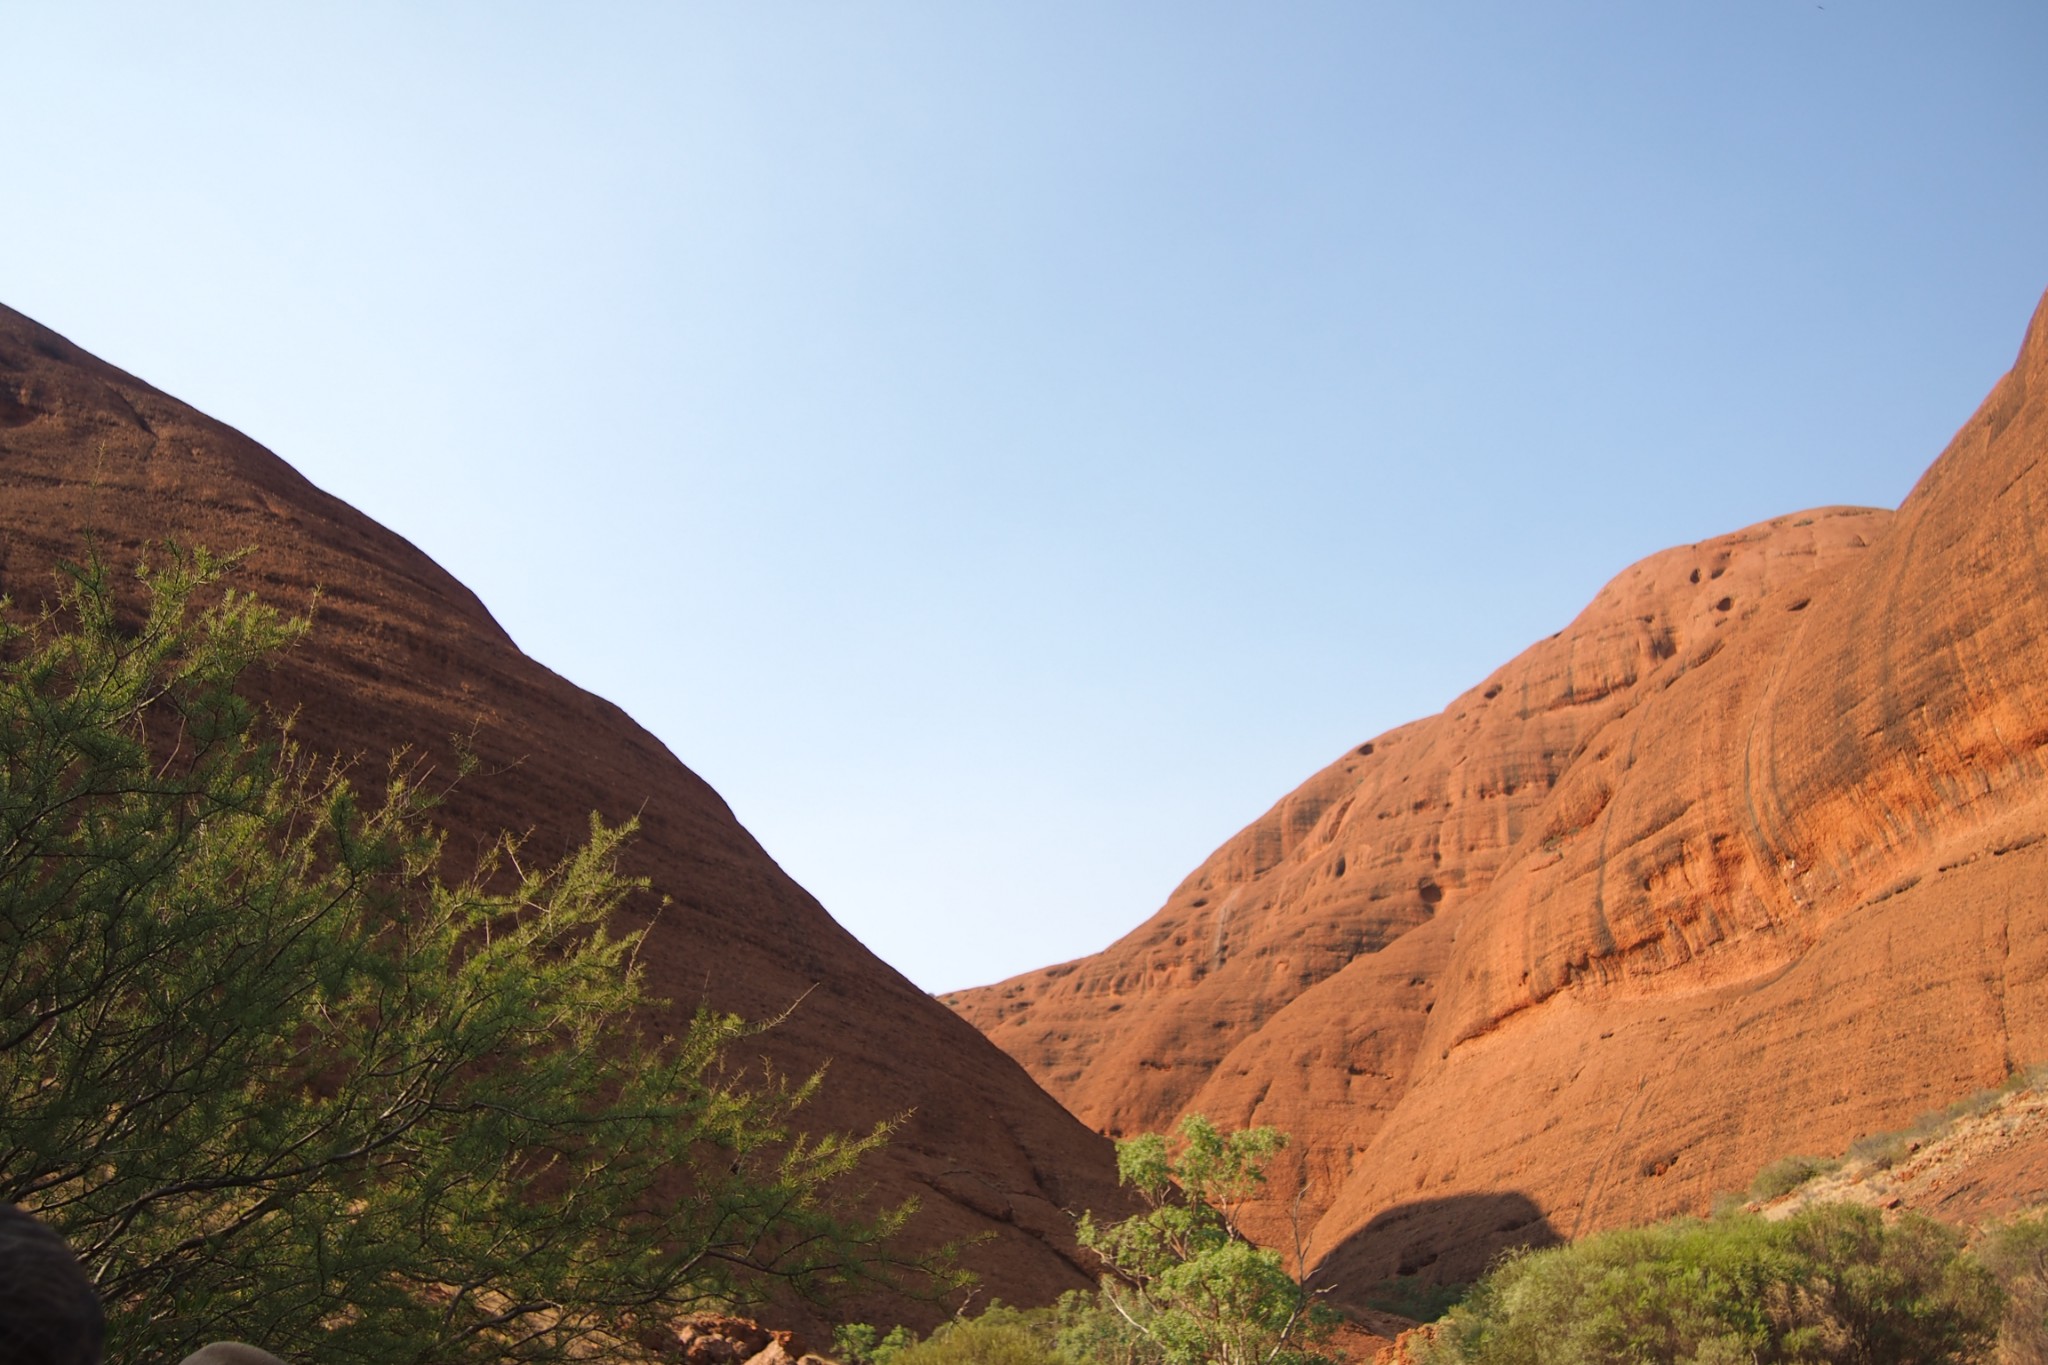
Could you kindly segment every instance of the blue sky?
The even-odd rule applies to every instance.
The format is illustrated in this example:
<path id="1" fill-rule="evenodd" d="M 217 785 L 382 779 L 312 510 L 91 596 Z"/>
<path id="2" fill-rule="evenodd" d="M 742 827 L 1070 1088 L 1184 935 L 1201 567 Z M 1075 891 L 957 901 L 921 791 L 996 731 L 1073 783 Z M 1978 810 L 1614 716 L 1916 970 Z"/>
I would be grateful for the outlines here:
<path id="1" fill-rule="evenodd" d="M 2048 275 L 2048 11 L 2037 1 L 1612 0 L 1608 3 L 944 3 L 61 5 L 0 1 L 0 299 L 268 444 L 310 477 L 407 536 L 472 586 L 529 654 L 628 709 L 721 791 L 773 855 L 875 950 L 930 990 L 970 985 L 1096 949 L 1147 916 L 1210 849 L 1346 746 L 1432 710 L 1577 612 L 1607 578 L 1641 555 L 1815 504 L 1895 504 L 2007 364 Z"/>

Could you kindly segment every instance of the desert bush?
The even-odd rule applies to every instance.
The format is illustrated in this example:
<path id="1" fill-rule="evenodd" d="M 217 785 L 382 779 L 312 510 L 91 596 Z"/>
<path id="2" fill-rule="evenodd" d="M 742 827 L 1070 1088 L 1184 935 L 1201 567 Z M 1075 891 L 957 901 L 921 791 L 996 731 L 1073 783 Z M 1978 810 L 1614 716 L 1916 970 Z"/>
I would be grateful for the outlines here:
<path id="1" fill-rule="evenodd" d="M 897 1353 L 915 1344 L 919 1339 L 906 1327 L 899 1325 L 884 1333 L 871 1323 L 857 1322 L 838 1325 L 834 1332 L 834 1353 L 849 1365 L 884 1365 Z"/>
<path id="2" fill-rule="evenodd" d="M 1427 1358 L 1443 1365 L 1619 1365 L 1624 1362 L 1755 1362 L 1759 1365 L 1920 1365 L 1974 1360 L 1994 1339 L 2002 1297 L 1987 1271 L 1963 1254 L 1960 1235 L 1915 1214 L 1888 1223 L 1873 1209 L 1828 1204 L 1775 1223 L 1748 1214 L 1709 1221 L 1691 1219 L 1604 1234 L 1565 1247 L 1509 1254 L 1451 1314 Z"/>
<path id="3" fill-rule="evenodd" d="M 1769 1202 L 1788 1194 L 1820 1176 L 1831 1173 L 1841 1167 L 1841 1161 L 1834 1159 L 1795 1155 L 1781 1158 L 1770 1163 L 1758 1171 L 1749 1189 L 1749 1197 L 1754 1201 Z"/>
<path id="4" fill-rule="evenodd" d="M 1925 1216 L 1905 1212 L 1889 1220 L 1865 1205 L 1831 1204 L 1814 1207 L 1778 1224 L 1800 1264 L 1802 1281 L 1785 1306 L 1784 1321 L 1812 1329 L 1826 1340 L 1841 1342 L 1840 1352 L 1824 1359 L 1880 1364 L 1969 1360 L 1994 1338 L 2004 1300 L 1992 1275 L 1964 1252 L 1962 1234 Z"/>
<path id="5" fill-rule="evenodd" d="M 2048 1213 L 2036 1213 L 1989 1228 L 1977 1252 L 1980 1258 L 1996 1276 L 2006 1295 L 2006 1308 L 2000 1332 L 2000 1359 L 2008 1365 L 2041 1365 L 2048 1360 Z"/>
<path id="6" fill-rule="evenodd" d="M 114 1359 L 176 1359 L 212 1338 L 250 1339 L 311 1364 L 602 1358 L 634 1322 L 747 1296 L 761 1280 L 814 1292 L 873 1271 L 905 1210 L 863 1219 L 834 1204 L 836 1182 L 884 1140 L 884 1131 L 809 1139 L 795 1125 L 817 1079 L 740 1081 L 724 1067 L 730 1046 L 760 1031 L 729 1015 L 703 1010 L 674 1038 L 648 1036 L 639 1024 L 653 1000 L 633 963 L 637 937 L 609 927 L 624 901 L 645 891 L 617 862 L 629 830 L 592 822 L 588 843 L 556 866 L 526 869 L 507 838 L 468 881 L 444 882 L 431 792 L 397 766 L 380 793 L 366 794 L 277 735 L 265 739 L 238 682 L 307 629 L 222 586 L 223 564 L 176 554 L 167 569 L 141 574 L 140 607 L 119 607 L 111 578 L 96 564 L 71 571 L 51 613 L 0 625 L 0 1198 L 35 1210 L 76 1248 L 106 1301 Z"/>
<path id="7" fill-rule="evenodd" d="M 1387 1277 L 1359 1295 L 1366 1306 L 1420 1323 L 1434 1322 L 1445 1314 L 1469 1293 L 1472 1286 L 1467 1282 L 1429 1283 L 1414 1275 Z"/>
<path id="8" fill-rule="evenodd" d="M 1923 1112 L 1898 1129 L 1867 1134 L 1851 1142 L 1845 1159 L 1861 1162 L 1879 1170 L 1887 1170 L 1919 1148 L 1948 1134 L 1959 1122 L 1989 1112 L 2016 1091 L 2037 1087 L 2042 1082 L 2045 1069 L 2039 1066 L 2015 1068 L 2000 1084 L 1973 1092 L 1939 1108 Z"/>
<path id="9" fill-rule="evenodd" d="M 1852 1141 L 1846 1152 L 1846 1159 L 1879 1171 L 1889 1170 L 1899 1162 L 1945 1130 L 1950 1121 L 1947 1111 L 1931 1111 L 1898 1129 L 1866 1134 Z"/>
<path id="10" fill-rule="evenodd" d="M 853 1365 L 1081 1365 L 1058 1346 L 1059 1324 L 1054 1310 L 1019 1310 L 997 1303 L 978 1316 L 962 1317 L 940 1325 L 922 1341 L 900 1328 L 883 1337 L 866 1324 L 841 1328 L 834 1339 L 838 1352 Z"/>

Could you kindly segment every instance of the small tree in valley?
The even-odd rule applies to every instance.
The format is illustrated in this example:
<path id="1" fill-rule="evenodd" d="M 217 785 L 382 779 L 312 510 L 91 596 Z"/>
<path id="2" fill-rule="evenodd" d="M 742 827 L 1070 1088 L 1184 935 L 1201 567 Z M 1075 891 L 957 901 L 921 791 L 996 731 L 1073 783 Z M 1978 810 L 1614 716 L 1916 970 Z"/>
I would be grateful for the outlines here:
<path id="1" fill-rule="evenodd" d="M 1104 1225 L 1085 1215 L 1078 1227 L 1080 1242 L 1101 1257 L 1107 1269 L 1094 1306 L 1070 1305 L 1069 1345 L 1085 1358 L 1180 1365 L 1313 1365 L 1326 1359 L 1313 1351 L 1335 1319 L 1286 1271 L 1277 1252 L 1251 1244 L 1236 1224 L 1237 1211 L 1264 1186 L 1266 1164 L 1287 1139 L 1269 1127 L 1224 1134 L 1199 1114 L 1183 1119 L 1172 1142 L 1158 1133 L 1118 1143 L 1119 1179 L 1135 1190 L 1147 1208 L 1133 1217 Z"/>

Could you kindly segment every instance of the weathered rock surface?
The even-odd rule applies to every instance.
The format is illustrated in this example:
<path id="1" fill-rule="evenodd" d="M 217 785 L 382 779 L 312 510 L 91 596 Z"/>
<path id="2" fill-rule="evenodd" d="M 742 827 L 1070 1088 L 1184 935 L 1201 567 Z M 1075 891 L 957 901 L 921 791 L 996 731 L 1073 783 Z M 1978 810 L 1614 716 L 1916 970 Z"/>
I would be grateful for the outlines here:
<path id="1" fill-rule="evenodd" d="M 1067 1207 L 1116 1205 L 1109 1144 L 1074 1121 L 1005 1055 L 857 943 L 754 842 L 714 791 L 622 712 L 522 655 L 475 596 L 407 542 L 320 490 L 247 438 L 91 356 L 16 312 L 0 308 L 0 591 L 27 605 L 50 594 L 54 561 L 82 556 L 89 536 L 116 566 L 164 538 L 221 551 L 252 549 L 242 584 L 284 609 L 302 609 L 318 589 L 317 629 L 262 685 L 274 702 L 300 708 L 296 735 L 314 751 L 361 756 L 366 777 L 380 782 L 388 755 L 402 745 L 446 765 L 451 736 L 470 735 L 482 768 L 443 808 L 455 858 L 500 830 L 529 831 L 532 856 L 557 857 L 583 839 L 592 810 L 615 822 L 641 816 L 628 865 L 673 902 L 649 928 L 640 960 L 681 1021 L 703 1000 L 759 1019 L 803 1002 L 760 1046 L 783 1071 L 802 1075 L 830 1061 L 817 1124 L 855 1130 L 903 1114 L 908 1118 L 872 1172 L 880 1198 L 922 1197 L 921 1234 L 935 1241 L 992 1232 L 968 1257 L 991 1291 L 1012 1302 L 1039 1302 L 1091 1281 L 1073 1262 Z"/>
<path id="2" fill-rule="evenodd" d="M 651 1352 L 655 1360 L 677 1360 L 683 1365 L 834 1365 L 828 1359 L 808 1350 L 794 1332 L 772 1330 L 750 1319 L 721 1315 L 700 1315 L 679 1323 L 671 1341 L 655 1344 Z"/>
<path id="3" fill-rule="evenodd" d="M 1343 1300 L 1392 1274 L 1469 1279 L 1498 1248 L 1698 1209 L 1784 1152 L 1834 1150 L 2048 1055 L 2048 553 L 2048 302 L 2013 368 L 1896 512 L 1822 508 L 1653 556 L 1619 575 L 1567 629 L 1531 648 L 1443 711 L 1347 752 L 1210 857 L 1151 920 L 1101 954 L 946 998 L 1088 1122 L 1113 1133 L 1163 1127 L 1186 1110 L 1292 1130 L 1312 1259 Z M 1290 1197 L 1265 1209 L 1263 1231 L 1287 1245 Z"/>

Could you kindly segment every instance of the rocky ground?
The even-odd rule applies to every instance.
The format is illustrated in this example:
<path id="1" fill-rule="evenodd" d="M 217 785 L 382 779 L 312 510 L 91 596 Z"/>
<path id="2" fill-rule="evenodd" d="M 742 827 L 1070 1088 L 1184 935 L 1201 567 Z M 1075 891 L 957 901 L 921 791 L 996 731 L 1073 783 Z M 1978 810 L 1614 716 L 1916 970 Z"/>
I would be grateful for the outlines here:
<path id="1" fill-rule="evenodd" d="M 1917 1211 L 1969 1230 L 2048 1204 L 2048 1092 L 2029 1086 L 1978 1101 L 1984 1107 L 1949 1118 L 1934 1116 L 1896 1134 L 1878 1136 L 1856 1145 L 1869 1155 L 1849 1157 L 1838 1170 L 1816 1176 L 1785 1195 L 1755 1205 L 1766 1217 L 1782 1217 L 1815 1203 L 1850 1202 Z"/>

